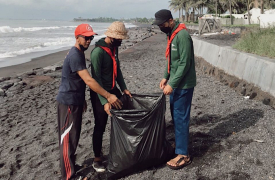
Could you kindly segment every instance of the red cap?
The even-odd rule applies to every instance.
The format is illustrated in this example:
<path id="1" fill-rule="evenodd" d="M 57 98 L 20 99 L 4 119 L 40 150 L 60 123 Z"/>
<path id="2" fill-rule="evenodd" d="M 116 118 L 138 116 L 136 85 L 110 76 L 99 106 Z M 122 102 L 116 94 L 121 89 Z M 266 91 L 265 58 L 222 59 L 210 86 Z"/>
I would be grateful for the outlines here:
<path id="1" fill-rule="evenodd" d="M 99 35 L 93 31 L 92 27 L 88 24 L 80 24 L 80 26 L 79 24 L 75 30 L 75 36 L 81 35 L 86 36 Z"/>

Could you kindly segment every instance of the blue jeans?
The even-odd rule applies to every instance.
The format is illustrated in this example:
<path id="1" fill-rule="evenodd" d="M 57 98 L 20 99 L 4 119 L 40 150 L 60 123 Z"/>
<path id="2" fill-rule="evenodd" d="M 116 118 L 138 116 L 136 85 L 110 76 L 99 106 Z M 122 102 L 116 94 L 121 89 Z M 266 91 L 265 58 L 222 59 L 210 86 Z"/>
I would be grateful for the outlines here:
<path id="1" fill-rule="evenodd" d="M 189 88 L 191 89 L 174 89 L 172 93 L 170 95 L 170 108 L 175 130 L 175 142 L 176 146 L 175 150 L 175 154 L 185 155 L 189 155 L 188 149 L 189 137 L 189 127 L 190 115 L 191 105 L 193 94 L 194 88 Z"/>

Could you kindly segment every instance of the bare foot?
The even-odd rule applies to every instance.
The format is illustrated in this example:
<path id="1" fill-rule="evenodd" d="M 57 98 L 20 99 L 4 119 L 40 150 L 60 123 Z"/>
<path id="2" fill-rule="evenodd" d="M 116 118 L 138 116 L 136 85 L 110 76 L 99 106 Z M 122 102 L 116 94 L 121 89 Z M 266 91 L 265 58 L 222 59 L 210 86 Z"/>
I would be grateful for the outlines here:
<path id="1" fill-rule="evenodd" d="M 177 169 L 182 168 L 182 167 L 191 163 L 190 157 L 182 155 L 178 155 L 178 156 L 173 159 L 172 159 L 169 161 L 167 163 L 168 166 L 173 169 Z"/>
<path id="2" fill-rule="evenodd" d="M 101 158 L 102 157 L 95 157 L 94 160 L 94 161 L 98 162 L 96 161 L 102 161 Z"/>

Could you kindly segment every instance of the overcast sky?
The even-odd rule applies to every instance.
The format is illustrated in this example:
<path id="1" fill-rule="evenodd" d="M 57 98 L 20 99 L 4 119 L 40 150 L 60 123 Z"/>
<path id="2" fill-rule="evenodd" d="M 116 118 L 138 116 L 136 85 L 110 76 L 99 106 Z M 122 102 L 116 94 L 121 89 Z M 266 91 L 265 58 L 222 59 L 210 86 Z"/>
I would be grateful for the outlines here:
<path id="1" fill-rule="evenodd" d="M 70 20 L 76 17 L 89 18 L 103 17 L 124 18 L 128 18 L 143 17 L 150 18 L 154 17 L 155 12 L 161 9 L 169 9 L 169 0 L 0 0 L 0 19 L 49 19 L 66 20 Z M 174 17 L 178 17 L 178 12 L 172 12 Z"/>

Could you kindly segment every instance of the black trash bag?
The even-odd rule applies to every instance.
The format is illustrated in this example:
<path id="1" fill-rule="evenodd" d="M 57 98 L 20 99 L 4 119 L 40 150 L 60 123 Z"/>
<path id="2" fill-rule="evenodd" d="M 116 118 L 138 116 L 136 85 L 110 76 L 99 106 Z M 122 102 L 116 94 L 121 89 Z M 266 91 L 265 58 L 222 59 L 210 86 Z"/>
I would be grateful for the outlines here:
<path id="1" fill-rule="evenodd" d="M 166 139 L 166 134 L 165 115 L 166 105 L 165 96 L 159 93 L 155 94 L 140 95 L 132 94 L 132 99 L 127 95 L 123 95 L 121 99 L 123 103 L 123 108 L 120 110 L 111 109 L 112 116 L 111 121 L 110 148 L 107 169 L 107 175 L 108 179 L 117 179 L 141 170 L 160 165 L 168 161 L 174 154 L 174 150 L 170 144 Z"/>

